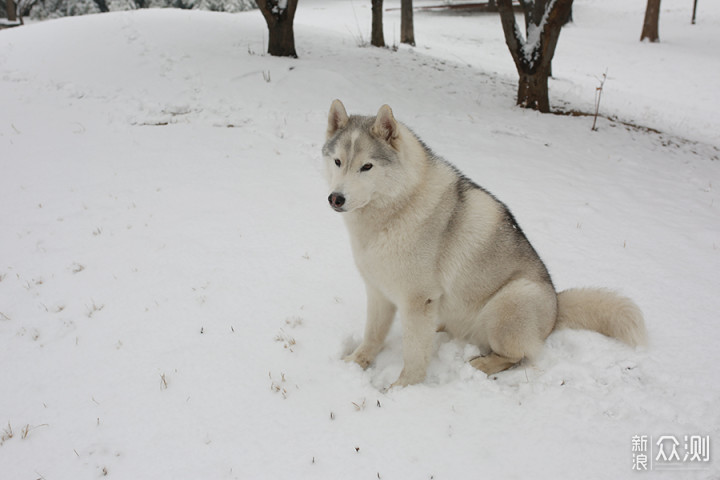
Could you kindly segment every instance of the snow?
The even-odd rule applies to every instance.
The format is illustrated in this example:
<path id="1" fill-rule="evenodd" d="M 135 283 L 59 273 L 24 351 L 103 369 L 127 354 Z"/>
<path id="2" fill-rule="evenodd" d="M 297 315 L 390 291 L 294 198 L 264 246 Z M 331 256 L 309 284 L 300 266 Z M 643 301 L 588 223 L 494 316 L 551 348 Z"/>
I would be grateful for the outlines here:
<path id="1" fill-rule="evenodd" d="M 551 0 L 545 8 L 545 12 L 540 20 L 537 24 L 531 23 L 526 26 L 527 32 L 527 38 L 522 45 L 522 48 L 526 62 L 532 66 L 538 58 L 540 54 L 541 38 L 549 17 L 549 14 L 552 10 L 554 6 L 555 0 Z M 516 19 L 515 28 L 517 38 L 524 38 Z"/>
<path id="2" fill-rule="evenodd" d="M 691 26 L 688 2 L 663 0 L 659 44 L 639 43 L 643 4 L 621 0 L 576 0 L 573 25 L 563 30 L 553 64 L 552 105 L 590 112 L 599 76 L 608 69 L 600 112 L 660 133 L 601 118 L 596 133 L 589 117 L 543 115 L 514 107 L 516 74 L 497 16 L 421 12 L 415 16 L 417 48 L 381 49 L 358 47 L 369 36 L 370 2 L 305 0 L 296 16 L 297 60 L 264 56 L 267 31 L 259 11 L 234 14 L 146 9 L 56 20 L 0 31 L 0 366 L 0 462 L 3 478 L 81 479 L 86 478 L 381 478 L 633 478 L 631 440 L 633 435 L 710 435 L 713 460 L 698 470 L 666 473 L 667 478 L 719 478 L 716 444 L 720 438 L 719 315 L 720 229 L 717 188 L 720 183 L 719 45 L 720 5 L 700 1 L 697 25 Z M 563 331 L 552 334 L 540 359 L 489 379 L 466 364 L 478 350 L 439 333 L 427 380 L 418 386 L 384 391 L 402 369 L 400 332 L 396 325 L 375 365 L 365 372 L 340 360 L 362 337 L 365 298 L 341 217 L 327 206 L 320 154 L 329 105 L 340 97 L 351 113 L 373 113 L 385 102 L 436 151 L 507 203 L 549 268 L 558 288 L 592 285 L 616 288 L 636 300 L 646 315 L 651 345 L 637 351 L 594 333 Z M 385 13 L 386 39 L 399 38 L 399 10 Z"/>

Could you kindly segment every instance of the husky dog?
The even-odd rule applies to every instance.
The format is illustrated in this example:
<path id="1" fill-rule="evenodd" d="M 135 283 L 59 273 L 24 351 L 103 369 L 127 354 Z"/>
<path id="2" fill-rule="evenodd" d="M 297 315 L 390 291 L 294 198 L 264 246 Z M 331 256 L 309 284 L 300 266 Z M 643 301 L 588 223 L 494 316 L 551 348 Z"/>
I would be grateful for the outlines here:
<path id="1" fill-rule="evenodd" d="M 604 289 L 570 289 L 557 294 L 547 269 L 506 206 L 431 151 L 407 127 L 396 121 L 389 106 L 383 105 L 376 116 L 348 116 L 342 103 L 336 99 L 330 107 L 326 141 L 322 150 L 330 186 L 329 205 L 344 216 L 356 265 L 365 283 L 367 295 L 367 320 L 363 341 L 345 360 L 367 368 L 379 353 L 397 312 L 401 318 L 404 367 L 394 387 L 423 382 L 433 349 L 433 335 L 440 330 L 477 345 L 489 354 L 469 360 L 472 366 L 491 376 L 539 353 L 547 336 L 555 329 L 564 327 L 589 329 L 614 337 L 632 346 L 644 343 L 646 332 L 641 311 L 631 300 Z"/>

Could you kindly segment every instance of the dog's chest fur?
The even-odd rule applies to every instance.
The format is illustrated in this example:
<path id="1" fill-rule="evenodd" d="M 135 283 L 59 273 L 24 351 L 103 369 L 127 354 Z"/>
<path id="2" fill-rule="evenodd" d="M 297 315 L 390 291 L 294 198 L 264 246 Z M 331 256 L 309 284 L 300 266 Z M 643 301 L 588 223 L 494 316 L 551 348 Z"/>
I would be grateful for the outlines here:
<path id="1" fill-rule="evenodd" d="M 400 215 L 390 220 L 376 216 L 369 212 L 358 212 L 347 217 L 347 222 L 355 263 L 365 281 L 381 291 L 391 300 L 398 301 L 409 295 L 436 295 L 441 289 L 439 271 L 441 232 L 445 227 L 444 219 L 431 219 L 417 217 L 410 209 L 408 215 Z"/>

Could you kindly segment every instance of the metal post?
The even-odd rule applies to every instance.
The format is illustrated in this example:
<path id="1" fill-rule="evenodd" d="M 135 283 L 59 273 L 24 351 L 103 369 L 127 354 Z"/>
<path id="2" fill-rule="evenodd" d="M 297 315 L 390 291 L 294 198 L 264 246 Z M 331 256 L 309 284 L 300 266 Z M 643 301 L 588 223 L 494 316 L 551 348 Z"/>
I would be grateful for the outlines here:
<path id="1" fill-rule="evenodd" d="M 697 0 L 694 0 L 694 2 L 692 18 L 691 24 L 693 24 L 693 26 L 696 22 L 696 14 L 697 4 Z"/>

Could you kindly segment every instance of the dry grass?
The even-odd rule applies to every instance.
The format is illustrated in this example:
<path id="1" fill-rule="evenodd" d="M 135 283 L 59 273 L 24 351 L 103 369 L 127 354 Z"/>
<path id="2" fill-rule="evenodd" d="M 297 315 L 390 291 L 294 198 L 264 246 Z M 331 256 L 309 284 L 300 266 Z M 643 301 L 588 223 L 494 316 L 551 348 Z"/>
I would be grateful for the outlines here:
<path id="1" fill-rule="evenodd" d="M 279 381 L 275 380 L 271 372 L 269 372 L 268 375 L 271 380 L 271 384 L 270 389 L 275 393 L 279 393 L 283 399 L 288 399 L 288 391 L 286 387 L 286 380 L 285 373 L 281 372 Z"/>
<path id="2" fill-rule="evenodd" d="M 7 427 L 4 428 L 0 437 L 0 447 L 7 441 L 15 437 L 15 433 L 12 428 L 10 422 L 8 422 Z M 28 438 L 31 432 L 41 427 L 46 427 L 50 425 L 44 424 L 33 426 L 27 423 L 20 431 L 20 438 L 24 440 Z"/>
<path id="3" fill-rule="evenodd" d="M 365 409 L 366 405 L 366 400 L 364 397 L 360 403 L 352 402 L 351 402 L 354 407 L 356 411 L 361 411 Z"/>
<path id="4" fill-rule="evenodd" d="M 2 434 L 1 436 L 0 434 L 0 445 L 4 444 L 4 442 L 14 437 L 14 432 L 13 432 L 11 424 L 10 425 L 9 421 L 7 427 L 3 429 Z"/>
<path id="5" fill-rule="evenodd" d="M 593 124 L 591 128 L 592 131 L 598 131 L 596 126 L 599 110 L 600 102 L 605 82 L 607 79 L 607 69 L 601 78 L 599 86 L 596 88 L 595 97 L 595 108 Z"/>
<path id="6" fill-rule="evenodd" d="M 274 340 L 277 342 L 283 343 L 284 348 L 289 350 L 290 352 L 294 352 L 293 348 L 296 344 L 296 340 L 290 335 L 285 332 L 284 329 L 280 329 L 280 332 L 275 336 Z"/>
<path id="7" fill-rule="evenodd" d="M 92 302 L 91 306 L 86 306 L 87 312 L 87 316 L 88 318 L 92 318 L 95 313 L 100 311 L 104 308 L 104 304 L 98 305 L 96 304 L 94 300 L 91 300 Z"/>

